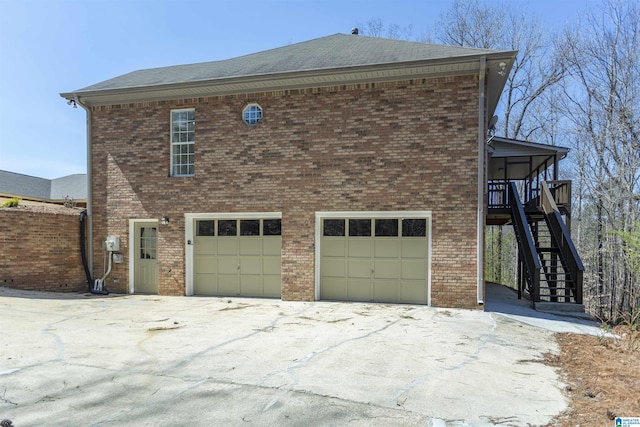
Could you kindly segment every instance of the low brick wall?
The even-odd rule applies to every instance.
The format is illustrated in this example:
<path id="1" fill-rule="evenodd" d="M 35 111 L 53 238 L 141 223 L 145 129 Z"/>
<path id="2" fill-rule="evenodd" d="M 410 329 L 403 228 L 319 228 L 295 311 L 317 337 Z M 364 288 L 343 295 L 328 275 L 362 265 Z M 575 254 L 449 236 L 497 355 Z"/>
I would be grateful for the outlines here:
<path id="1" fill-rule="evenodd" d="M 20 206 L 12 208 L 0 207 L 0 286 L 25 290 L 79 292 L 87 289 L 85 273 L 82 264 L 80 248 L 80 209 L 40 205 L 42 206 Z"/>

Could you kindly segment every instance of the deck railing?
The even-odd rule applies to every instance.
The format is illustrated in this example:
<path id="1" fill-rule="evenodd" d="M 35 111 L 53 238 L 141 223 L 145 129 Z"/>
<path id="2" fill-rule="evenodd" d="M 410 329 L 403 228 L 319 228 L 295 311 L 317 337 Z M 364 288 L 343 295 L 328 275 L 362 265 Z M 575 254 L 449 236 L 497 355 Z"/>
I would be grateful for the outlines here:
<path id="1" fill-rule="evenodd" d="M 488 194 L 487 207 L 490 209 L 510 209 L 509 193 L 508 189 L 509 185 L 509 181 L 494 181 L 488 181 Z"/>
<path id="2" fill-rule="evenodd" d="M 549 181 L 541 181 L 540 186 L 544 186 L 548 188 L 553 198 L 561 213 L 570 215 L 571 211 L 571 180 L 551 180 Z M 509 190 L 510 183 L 516 181 L 502 180 L 492 180 L 488 182 L 487 205 L 488 209 L 510 209 L 511 205 L 509 198 Z M 539 194 L 541 190 L 529 182 L 524 182 L 524 188 L 522 204 L 526 206 L 540 206 L 540 201 Z"/>
<path id="3" fill-rule="evenodd" d="M 568 180 L 554 180 L 550 181 L 546 181 L 545 187 L 549 189 L 555 203 L 561 214 L 566 214 L 570 220 L 571 214 L 571 185 L 572 181 Z M 543 181 L 544 186 L 545 181 Z"/>
<path id="4" fill-rule="evenodd" d="M 511 209 L 511 202 L 510 197 L 512 197 L 509 189 L 512 184 L 516 185 L 520 184 L 521 190 L 523 190 L 521 202 L 524 206 L 530 204 L 537 196 L 538 192 L 537 188 L 532 188 L 531 183 L 523 181 L 501 180 L 492 180 L 488 182 L 488 192 L 487 207 L 490 209 Z"/>

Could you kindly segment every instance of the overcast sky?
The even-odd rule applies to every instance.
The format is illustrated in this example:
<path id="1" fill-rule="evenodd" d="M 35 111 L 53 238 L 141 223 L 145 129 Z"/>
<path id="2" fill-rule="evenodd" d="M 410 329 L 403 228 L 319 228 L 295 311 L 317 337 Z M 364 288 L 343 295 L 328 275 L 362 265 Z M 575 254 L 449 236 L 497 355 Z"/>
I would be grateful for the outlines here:
<path id="1" fill-rule="evenodd" d="M 86 173 L 86 139 L 85 112 L 82 108 L 72 109 L 58 94 L 82 88 L 134 70 L 225 59 L 338 33 L 350 33 L 351 28 L 378 17 L 386 24 L 396 24 L 402 27 L 412 26 L 416 37 L 430 30 L 451 1 L 447 0 L 181 0 L 0 0 L 0 169 L 50 179 L 76 173 Z M 590 0 L 506 0 L 502 2 L 536 16 L 551 29 L 574 21 Z"/>

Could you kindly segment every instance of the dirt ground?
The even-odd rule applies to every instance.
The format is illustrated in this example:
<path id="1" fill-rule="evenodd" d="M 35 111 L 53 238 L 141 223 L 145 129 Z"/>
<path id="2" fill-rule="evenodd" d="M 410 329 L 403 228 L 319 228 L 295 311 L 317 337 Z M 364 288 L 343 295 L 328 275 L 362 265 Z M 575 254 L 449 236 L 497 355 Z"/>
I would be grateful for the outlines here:
<path id="1" fill-rule="evenodd" d="M 640 417 L 640 331 L 631 331 L 628 327 L 617 327 L 612 331 L 620 338 L 609 338 L 567 333 L 559 334 L 560 355 L 547 355 L 545 363 L 561 368 L 564 381 L 567 385 L 565 391 L 571 407 L 563 414 L 551 422 L 548 426 L 584 426 L 614 426 L 614 417 Z"/>

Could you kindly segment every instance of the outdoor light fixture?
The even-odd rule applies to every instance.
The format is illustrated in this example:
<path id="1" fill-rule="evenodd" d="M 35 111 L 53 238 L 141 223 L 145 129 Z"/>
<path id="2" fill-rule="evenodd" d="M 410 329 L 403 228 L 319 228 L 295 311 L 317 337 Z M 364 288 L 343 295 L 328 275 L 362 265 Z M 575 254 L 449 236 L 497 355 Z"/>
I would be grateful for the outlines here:
<path id="1" fill-rule="evenodd" d="M 506 62 L 501 62 L 499 63 L 500 71 L 497 73 L 501 76 L 505 76 L 506 72 L 506 66 L 507 66 Z"/>
<path id="2" fill-rule="evenodd" d="M 160 221 L 161 225 L 168 225 L 170 221 L 168 217 L 167 216 L 163 216 Z"/>

